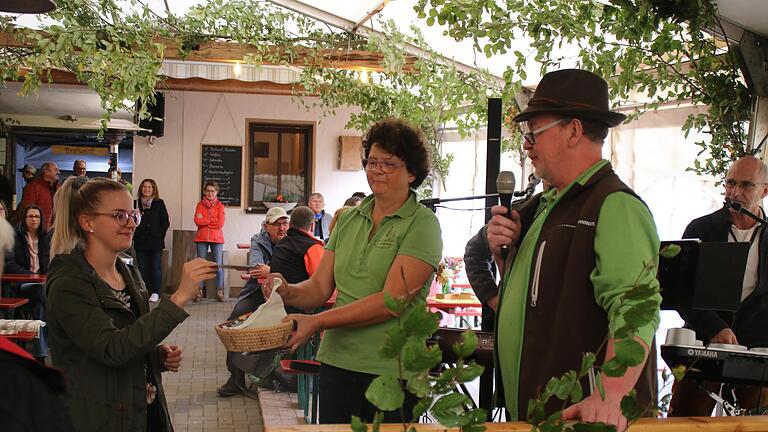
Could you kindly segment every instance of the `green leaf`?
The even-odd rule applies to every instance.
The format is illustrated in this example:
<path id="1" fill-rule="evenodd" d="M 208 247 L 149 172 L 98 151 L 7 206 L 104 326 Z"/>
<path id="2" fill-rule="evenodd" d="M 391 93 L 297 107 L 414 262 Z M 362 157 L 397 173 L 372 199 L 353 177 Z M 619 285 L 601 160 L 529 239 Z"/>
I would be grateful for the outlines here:
<path id="1" fill-rule="evenodd" d="M 632 305 L 623 313 L 623 315 L 626 325 L 638 329 L 643 327 L 652 322 L 652 321 L 656 316 L 659 310 L 659 303 L 655 300 L 648 300 Z"/>
<path id="2" fill-rule="evenodd" d="M 372 432 L 379 432 L 382 423 L 384 419 L 384 415 L 382 411 L 377 411 L 374 416 L 374 419 L 372 425 Z"/>
<path id="3" fill-rule="evenodd" d="M 484 366 L 478 364 L 473 361 L 469 364 L 463 367 L 454 368 L 453 370 L 457 381 L 467 383 L 465 382 L 470 382 L 481 376 L 484 370 Z"/>
<path id="4" fill-rule="evenodd" d="M 433 334 L 439 328 L 439 315 L 430 312 L 424 307 L 412 307 L 406 311 L 402 319 L 402 328 L 408 336 L 413 336 L 425 338 Z"/>
<path id="5" fill-rule="evenodd" d="M 687 371 L 686 367 L 683 365 L 678 365 L 680 366 L 672 367 L 671 371 L 675 379 L 675 382 L 682 380 L 684 376 Z"/>
<path id="6" fill-rule="evenodd" d="M 621 340 L 615 341 L 614 346 L 616 357 L 620 363 L 630 367 L 641 364 L 645 359 L 645 348 L 640 343 L 633 339 L 623 339 Z"/>
<path id="7" fill-rule="evenodd" d="M 628 394 L 623 397 L 620 404 L 621 410 L 623 415 L 627 418 L 628 422 L 632 422 L 636 420 L 642 416 L 644 411 L 643 407 L 638 404 L 636 398 L 636 390 L 632 389 Z"/>
<path id="8" fill-rule="evenodd" d="M 666 258 L 670 258 L 674 257 L 680 253 L 681 249 L 680 245 L 674 244 L 668 244 L 667 246 L 662 249 L 659 253 L 659 255 Z"/>
<path id="9" fill-rule="evenodd" d="M 478 341 L 477 337 L 474 331 L 471 330 L 467 330 L 462 333 L 462 338 L 461 342 L 454 344 L 452 348 L 458 357 L 463 358 L 468 357 L 474 353 L 476 349 Z"/>
<path id="10" fill-rule="evenodd" d="M 527 412 L 527 421 L 534 425 L 537 425 L 541 423 L 545 420 L 546 415 L 544 407 L 546 402 L 542 400 L 538 399 L 530 399 L 528 403 Z"/>
<path id="11" fill-rule="evenodd" d="M 639 284 L 633 287 L 629 290 L 625 292 L 623 296 L 625 300 L 643 300 L 650 299 L 658 293 L 658 289 L 657 285 L 643 284 Z"/>
<path id="12" fill-rule="evenodd" d="M 412 413 L 413 413 L 413 420 L 418 422 L 422 415 L 424 415 L 430 407 L 432 402 L 431 398 L 423 398 L 418 400 L 418 402 L 414 405 Z"/>
<path id="13" fill-rule="evenodd" d="M 401 351 L 406 342 L 406 335 L 402 328 L 398 327 L 392 327 L 385 332 L 385 337 L 383 345 L 379 348 L 379 352 L 382 357 L 386 359 L 392 359 L 398 357 L 401 353 Z"/>
<path id="14" fill-rule="evenodd" d="M 431 412 L 439 423 L 447 427 L 454 427 L 458 425 L 460 419 L 460 415 L 463 413 L 465 405 L 469 402 L 469 398 L 461 393 L 449 393 L 436 401 L 432 407 Z"/>
<path id="15" fill-rule="evenodd" d="M 407 382 L 407 389 L 417 396 L 421 398 L 425 397 L 431 392 L 432 388 L 428 372 L 412 376 Z"/>
<path id="16" fill-rule="evenodd" d="M 408 302 L 406 297 L 401 297 L 396 299 L 392 297 L 388 292 L 384 292 L 384 302 L 387 309 L 396 314 L 399 315 L 404 311 L 407 306 Z"/>
<path id="17" fill-rule="evenodd" d="M 404 394 L 398 379 L 393 376 L 382 375 L 377 377 L 372 381 L 367 390 L 365 395 L 367 400 L 379 409 L 383 411 L 392 411 L 401 407 L 404 401 Z"/>
<path id="18" fill-rule="evenodd" d="M 615 356 L 609 360 L 602 365 L 601 370 L 605 374 L 610 377 L 622 377 L 626 373 L 627 367 L 626 365 L 621 363 Z"/>
<path id="19" fill-rule="evenodd" d="M 573 384 L 572 390 L 570 394 L 570 402 L 572 403 L 576 403 L 580 401 L 583 397 L 583 390 L 581 384 L 577 381 L 574 386 Z"/>
<path id="20" fill-rule="evenodd" d="M 351 428 L 353 432 L 367 432 L 368 429 L 366 424 L 357 416 L 352 415 L 351 420 Z"/>
<path id="21" fill-rule="evenodd" d="M 596 361 L 596 357 L 594 353 L 586 353 L 583 358 L 579 374 L 579 376 L 583 376 L 587 375 L 594 365 L 595 361 Z"/>
<path id="22" fill-rule="evenodd" d="M 600 373 L 596 373 L 595 376 L 595 385 L 602 400 L 605 400 L 606 397 L 605 390 L 604 386 L 602 382 L 602 376 Z"/>
<path id="23" fill-rule="evenodd" d="M 402 361 L 406 370 L 413 372 L 422 372 L 430 369 L 436 366 L 442 359 L 442 353 L 438 345 L 428 347 L 423 339 L 412 337 L 408 339 L 402 351 Z"/>

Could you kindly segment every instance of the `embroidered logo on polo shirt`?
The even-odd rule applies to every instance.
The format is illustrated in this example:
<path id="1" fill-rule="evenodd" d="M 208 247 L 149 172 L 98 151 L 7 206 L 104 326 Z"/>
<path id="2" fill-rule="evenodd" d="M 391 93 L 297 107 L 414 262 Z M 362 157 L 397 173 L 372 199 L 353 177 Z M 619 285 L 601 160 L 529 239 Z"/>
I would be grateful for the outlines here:
<path id="1" fill-rule="evenodd" d="M 396 238 L 394 230 L 394 227 L 390 227 L 387 232 L 378 239 L 375 244 L 375 247 L 379 248 L 384 249 L 392 248 L 396 243 Z"/>

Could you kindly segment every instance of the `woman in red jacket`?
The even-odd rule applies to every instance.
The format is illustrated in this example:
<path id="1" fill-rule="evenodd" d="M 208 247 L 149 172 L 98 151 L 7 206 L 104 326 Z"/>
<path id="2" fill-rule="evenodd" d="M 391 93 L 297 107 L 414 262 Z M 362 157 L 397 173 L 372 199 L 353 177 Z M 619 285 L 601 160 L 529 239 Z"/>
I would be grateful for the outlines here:
<path id="1" fill-rule="evenodd" d="M 207 181 L 203 189 L 203 197 L 196 207 L 194 221 L 198 228 L 198 232 L 194 239 L 197 249 L 197 256 L 207 259 L 209 247 L 214 260 L 220 267 L 222 264 L 223 248 L 224 238 L 222 229 L 225 222 L 225 211 L 224 206 L 217 198 L 219 187 L 217 183 L 213 181 Z M 223 301 L 224 297 L 223 287 L 224 281 L 223 269 L 219 268 L 216 275 L 217 293 L 217 301 Z M 203 295 L 204 283 L 201 283 L 200 290 L 196 302 Z"/>

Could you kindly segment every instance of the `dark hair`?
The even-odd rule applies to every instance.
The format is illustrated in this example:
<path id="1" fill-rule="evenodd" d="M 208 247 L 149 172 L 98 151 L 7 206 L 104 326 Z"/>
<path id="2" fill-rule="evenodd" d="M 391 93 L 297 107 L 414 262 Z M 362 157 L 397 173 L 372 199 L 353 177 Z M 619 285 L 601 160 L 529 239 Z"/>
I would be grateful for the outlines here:
<path id="1" fill-rule="evenodd" d="M 381 150 L 398 157 L 405 162 L 407 171 L 416 178 L 409 185 L 412 190 L 420 186 L 429 173 L 429 154 L 425 142 L 424 135 L 421 130 L 413 126 L 406 120 L 391 118 L 379 121 L 369 128 L 362 140 L 365 157 L 367 158 L 373 145 L 378 146 Z"/>
<path id="2" fill-rule="evenodd" d="M 346 200 L 343 205 L 346 207 L 354 207 L 358 205 L 362 202 L 363 199 L 357 196 L 352 196 Z"/>
<path id="3" fill-rule="evenodd" d="M 366 194 L 363 192 L 354 192 L 352 195 L 352 197 L 358 197 L 362 199 L 366 198 Z"/>
<path id="4" fill-rule="evenodd" d="M 220 190 L 218 183 L 214 181 L 208 181 L 204 184 L 203 191 L 209 186 L 210 186 L 214 187 L 217 192 Z"/>
<path id="5" fill-rule="evenodd" d="M 45 235 L 44 226 L 45 222 L 44 217 L 42 210 L 38 206 L 34 205 L 30 205 L 23 209 L 22 218 L 18 225 L 20 231 L 25 234 L 28 232 L 28 228 L 26 222 L 27 215 L 30 210 L 37 210 L 40 215 L 40 225 L 38 226 L 37 233 L 38 237 Z"/>
<path id="6" fill-rule="evenodd" d="M 605 124 L 601 122 L 590 119 L 583 118 L 579 117 L 574 117 L 581 122 L 582 126 L 583 134 L 592 141 L 597 142 L 603 143 L 609 132 L 609 127 Z"/>
<path id="7" fill-rule="evenodd" d="M 51 258 L 62 253 L 69 253 L 80 241 L 85 240 L 85 234 L 79 224 L 79 216 L 88 212 L 92 212 L 98 207 L 103 193 L 108 192 L 128 192 L 127 187 L 122 183 L 106 178 L 97 178 L 87 179 L 83 177 L 69 177 L 54 196 L 54 211 L 56 215 L 54 222 L 54 231 L 51 246 Z"/>
<path id="8" fill-rule="evenodd" d="M 148 179 L 144 179 L 139 185 L 137 198 L 139 199 L 143 198 L 143 193 L 142 195 L 141 189 L 143 185 L 145 182 L 150 183 L 150 184 L 153 188 L 153 193 L 152 198 L 154 199 L 158 199 L 159 197 L 159 193 L 156 181 L 150 178 Z"/>
<path id="9" fill-rule="evenodd" d="M 290 227 L 297 228 L 305 230 L 309 230 L 310 227 L 315 217 L 313 212 L 309 207 L 305 206 L 299 206 L 294 208 L 291 212 L 290 217 Z"/>

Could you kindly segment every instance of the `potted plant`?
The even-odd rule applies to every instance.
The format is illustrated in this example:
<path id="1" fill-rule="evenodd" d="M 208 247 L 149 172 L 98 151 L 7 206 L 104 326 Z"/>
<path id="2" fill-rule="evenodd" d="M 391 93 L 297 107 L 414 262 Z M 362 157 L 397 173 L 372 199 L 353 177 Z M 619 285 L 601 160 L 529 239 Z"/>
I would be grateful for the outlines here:
<path id="1" fill-rule="evenodd" d="M 270 208 L 276 207 L 280 207 L 287 211 L 293 209 L 297 204 L 297 200 L 295 196 L 288 194 L 285 195 L 277 193 L 270 194 L 265 194 L 263 198 L 263 203 L 265 207 Z"/>

